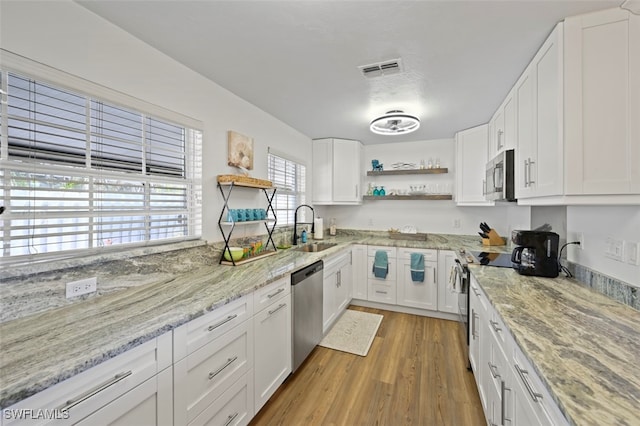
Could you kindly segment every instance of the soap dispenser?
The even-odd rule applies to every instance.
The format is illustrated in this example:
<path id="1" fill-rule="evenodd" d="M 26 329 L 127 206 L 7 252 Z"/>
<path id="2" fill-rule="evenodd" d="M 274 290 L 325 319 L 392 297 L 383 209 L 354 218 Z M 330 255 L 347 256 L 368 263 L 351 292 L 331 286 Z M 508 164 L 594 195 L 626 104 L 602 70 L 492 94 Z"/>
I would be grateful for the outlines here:
<path id="1" fill-rule="evenodd" d="M 303 229 L 301 236 L 301 241 L 303 244 L 307 242 L 307 234 L 306 229 Z"/>

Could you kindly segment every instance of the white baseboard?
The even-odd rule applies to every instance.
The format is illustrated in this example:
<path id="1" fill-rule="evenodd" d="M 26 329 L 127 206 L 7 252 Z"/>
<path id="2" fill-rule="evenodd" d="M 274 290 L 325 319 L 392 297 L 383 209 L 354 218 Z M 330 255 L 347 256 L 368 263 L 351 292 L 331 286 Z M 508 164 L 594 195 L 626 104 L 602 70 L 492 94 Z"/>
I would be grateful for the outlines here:
<path id="1" fill-rule="evenodd" d="M 425 310 L 417 308 L 395 305 L 386 304 L 378 302 L 375 302 L 358 299 L 352 299 L 350 303 L 352 305 L 372 308 L 410 314 L 447 320 L 456 321 L 460 320 L 459 316 L 456 314 L 447 313 L 436 311 Z"/>

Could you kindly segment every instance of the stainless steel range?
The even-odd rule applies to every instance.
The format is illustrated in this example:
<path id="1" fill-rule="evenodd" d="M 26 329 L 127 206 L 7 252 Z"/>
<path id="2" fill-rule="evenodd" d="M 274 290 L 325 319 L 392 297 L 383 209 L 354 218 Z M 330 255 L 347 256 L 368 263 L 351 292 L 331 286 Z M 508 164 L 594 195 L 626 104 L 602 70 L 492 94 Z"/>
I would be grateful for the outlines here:
<path id="1" fill-rule="evenodd" d="M 468 301 L 469 297 L 468 293 L 469 289 L 470 272 L 467 266 L 468 262 L 465 251 L 461 249 L 455 262 L 454 276 L 455 284 L 454 288 L 456 288 L 458 292 L 458 312 L 460 320 L 459 339 L 462 350 L 465 355 L 465 363 L 467 368 L 470 369 L 470 365 L 468 357 L 469 349 L 469 328 L 468 324 L 469 312 L 469 305 Z"/>

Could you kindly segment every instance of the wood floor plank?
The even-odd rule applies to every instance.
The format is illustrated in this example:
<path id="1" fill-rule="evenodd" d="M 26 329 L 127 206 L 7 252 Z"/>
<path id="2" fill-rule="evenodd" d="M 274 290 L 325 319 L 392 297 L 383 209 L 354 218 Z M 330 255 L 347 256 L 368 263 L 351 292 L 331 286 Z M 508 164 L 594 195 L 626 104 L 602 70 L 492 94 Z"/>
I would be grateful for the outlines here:
<path id="1" fill-rule="evenodd" d="M 465 357 L 457 341 L 459 324 L 455 322 L 350 305 L 349 309 L 380 314 L 384 317 L 367 357 L 362 357 L 318 346 L 295 374 L 291 375 L 253 419 L 250 425 L 378 425 L 473 426 L 485 424 L 484 416 L 472 373 L 466 370 Z"/>

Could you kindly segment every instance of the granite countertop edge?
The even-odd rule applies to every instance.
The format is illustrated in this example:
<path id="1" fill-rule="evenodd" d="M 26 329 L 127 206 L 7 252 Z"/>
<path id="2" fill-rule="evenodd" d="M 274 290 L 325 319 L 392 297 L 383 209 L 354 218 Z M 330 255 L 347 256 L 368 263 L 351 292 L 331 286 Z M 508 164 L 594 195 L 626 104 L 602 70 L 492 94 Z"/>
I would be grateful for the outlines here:
<path id="1" fill-rule="evenodd" d="M 325 259 L 337 254 L 353 244 L 359 244 L 430 249 L 449 249 L 456 250 L 462 245 L 473 245 L 477 237 L 457 235 L 440 235 L 430 234 L 426 241 L 401 240 L 390 240 L 385 233 L 367 232 L 332 237 L 316 242 L 337 243 L 334 247 L 320 252 L 305 253 L 292 248 L 264 259 L 238 266 L 212 265 L 179 277 L 124 290 L 115 294 L 108 294 L 80 304 L 67 306 L 0 324 L 0 339 L 3 349 L 0 359 L 0 408 L 4 409 L 14 404 L 116 356 L 248 294 L 318 260 Z M 51 335 L 43 339 L 42 334 L 55 334 L 50 330 L 42 331 L 42 323 L 51 323 L 55 315 L 83 318 L 91 316 L 93 310 L 98 315 L 109 310 L 106 306 L 110 303 L 123 306 L 125 316 L 135 310 L 132 303 L 145 301 L 145 292 L 155 292 L 154 287 L 180 285 L 199 273 L 204 274 L 211 273 L 211 279 L 198 277 L 196 286 L 202 289 L 214 285 L 219 288 L 228 288 L 225 292 L 208 295 L 195 303 L 191 297 L 185 296 L 177 302 L 177 307 L 163 310 L 154 318 L 144 317 L 145 321 L 141 328 L 118 324 L 123 327 L 112 340 L 98 342 L 94 350 L 82 351 L 73 359 L 66 359 L 56 366 L 49 366 L 52 370 L 42 369 L 43 364 L 56 361 L 40 360 L 28 370 L 36 373 L 17 376 L 9 371 L 20 361 L 5 350 L 16 344 L 23 349 L 29 345 L 25 340 L 44 339 L 46 343 L 57 345 L 59 350 L 72 341 L 61 335 L 62 342 Z M 97 331 L 105 334 L 101 339 L 111 339 L 107 330 L 110 323 L 104 322 Z M 73 327 L 63 323 L 64 333 L 73 333 Z M 36 333 L 25 332 L 37 324 Z M 182 247 L 192 247 L 200 244 L 191 243 Z M 239 285 L 231 285 L 234 280 L 239 281 Z M 130 303 L 124 302 L 125 298 L 130 298 Z M 259 281 L 254 276 L 263 276 Z"/>
<path id="2" fill-rule="evenodd" d="M 473 264 L 470 269 L 511 336 L 531 365 L 569 424 L 606 424 L 614 419 L 621 424 L 628 424 L 634 417 L 631 400 L 640 396 L 640 376 L 629 363 L 640 351 L 640 312 L 581 285 L 574 280 L 561 276 L 554 279 L 519 275 L 516 271 L 509 268 L 489 268 Z M 610 347 L 616 347 L 616 351 L 609 351 Z"/>

